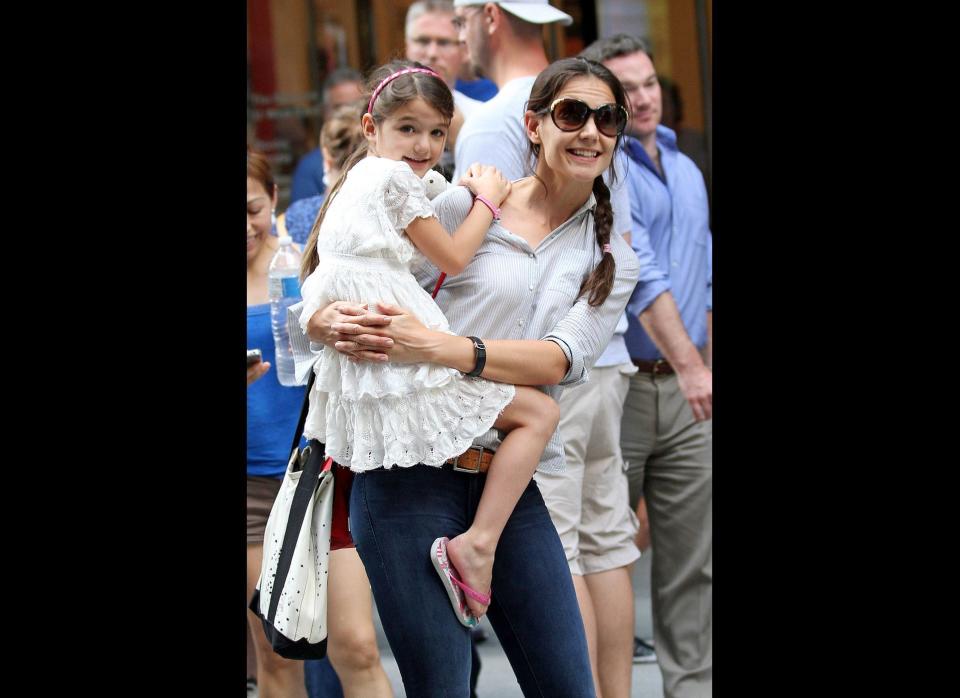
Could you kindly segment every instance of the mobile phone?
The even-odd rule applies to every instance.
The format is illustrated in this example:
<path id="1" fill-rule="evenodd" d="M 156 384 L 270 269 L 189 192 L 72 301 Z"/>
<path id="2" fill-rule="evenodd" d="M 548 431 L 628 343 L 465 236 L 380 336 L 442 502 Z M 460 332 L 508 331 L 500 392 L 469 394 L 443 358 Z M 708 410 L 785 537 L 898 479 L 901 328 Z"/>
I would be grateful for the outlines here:
<path id="1" fill-rule="evenodd" d="M 247 367 L 251 366 L 262 361 L 262 354 L 260 349 L 247 349 Z"/>

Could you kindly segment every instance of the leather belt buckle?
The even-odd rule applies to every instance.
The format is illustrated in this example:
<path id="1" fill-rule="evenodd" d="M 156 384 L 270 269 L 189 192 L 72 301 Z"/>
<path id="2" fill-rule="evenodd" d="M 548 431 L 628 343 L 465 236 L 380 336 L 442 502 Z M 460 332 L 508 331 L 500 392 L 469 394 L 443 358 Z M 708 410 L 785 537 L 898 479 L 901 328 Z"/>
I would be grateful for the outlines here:
<path id="1" fill-rule="evenodd" d="M 454 471 L 463 473 L 476 474 L 480 472 L 480 467 L 484 449 L 482 446 L 471 446 L 467 451 L 452 459 L 450 459 L 452 463 Z M 468 451 L 477 451 L 475 463 L 475 467 L 464 467 L 460 465 L 460 460 Z"/>

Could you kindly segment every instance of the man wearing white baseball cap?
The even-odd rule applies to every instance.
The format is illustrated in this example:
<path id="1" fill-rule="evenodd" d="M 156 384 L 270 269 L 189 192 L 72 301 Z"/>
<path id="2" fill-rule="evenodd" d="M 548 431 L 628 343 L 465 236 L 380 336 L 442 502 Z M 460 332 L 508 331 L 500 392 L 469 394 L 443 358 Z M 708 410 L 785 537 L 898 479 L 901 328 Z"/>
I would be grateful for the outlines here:
<path id="1" fill-rule="evenodd" d="M 455 149 L 456 170 L 452 181 L 456 182 L 473 162 L 480 162 L 497 166 L 506 178 L 512 181 L 528 175 L 528 143 L 522 124 L 522 117 L 534 78 L 549 64 L 543 45 L 541 25 L 554 22 L 569 25 L 573 21 L 569 15 L 553 7 L 545 0 L 516 0 L 496 3 L 471 0 L 454 0 L 455 14 L 454 23 L 459 30 L 460 40 L 466 42 L 469 59 L 480 72 L 497 84 L 499 90 L 496 96 L 473 111 L 458 134 Z"/>
<path id="2" fill-rule="evenodd" d="M 494 3 L 516 16 L 528 22 L 542 24 L 559 21 L 565 26 L 572 24 L 572 17 L 549 4 L 548 0 L 514 0 L 510 2 L 500 2 Z M 483 5 L 488 3 L 477 0 L 455 0 L 455 6 Z"/>

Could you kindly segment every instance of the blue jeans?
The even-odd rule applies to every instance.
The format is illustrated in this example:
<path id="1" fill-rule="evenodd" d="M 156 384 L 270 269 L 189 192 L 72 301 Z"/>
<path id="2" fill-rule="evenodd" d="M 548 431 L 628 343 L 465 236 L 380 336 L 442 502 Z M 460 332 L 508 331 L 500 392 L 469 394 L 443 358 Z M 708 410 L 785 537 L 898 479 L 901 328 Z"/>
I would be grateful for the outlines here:
<path id="1" fill-rule="evenodd" d="M 343 698 L 343 692 L 339 679 L 327 657 L 321 660 L 306 660 L 304 664 L 305 686 L 309 698 Z"/>
<path id="2" fill-rule="evenodd" d="M 410 468 L 378 469 L 355 476 L 350 503 L 350 528 L 368 575 L 385 634 L 396 659 L 407 695 L 464 698 L 470 695 L 471 645 L 469 629 L 459 623 L 430 557 L 431 544 L 439 536 L 453 537 L 465 531 L 475 514 L 487 476 L 461 473 L 421 464 Z M 511 664 L 525 697 L 578 698 L 595 696 L 584 629 L 564 551 L 535 482 L 531 481 L 513 512 L 498 545 L 493 569 L 492 600 L 487 615 Z"/>

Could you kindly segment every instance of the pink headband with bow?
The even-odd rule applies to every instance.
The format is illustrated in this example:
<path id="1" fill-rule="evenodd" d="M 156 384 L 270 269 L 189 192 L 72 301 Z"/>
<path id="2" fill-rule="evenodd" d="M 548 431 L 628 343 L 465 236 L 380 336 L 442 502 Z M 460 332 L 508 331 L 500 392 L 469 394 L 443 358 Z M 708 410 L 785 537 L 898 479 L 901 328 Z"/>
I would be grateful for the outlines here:
<path id="1" fill-rule="evenodd" d="M 387 84 L 393 80 L 405 74 L 418 73 L 425 73 L 434 76 L 442 81 L 441 75 L 428 68 L 410 67 L 391 74 L 384 78 L 374 91 L 369 102 L 367 112 L 372 114 L 372 107 L 377 97 Z"/>

